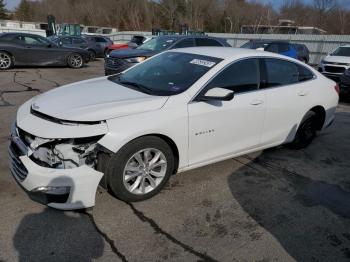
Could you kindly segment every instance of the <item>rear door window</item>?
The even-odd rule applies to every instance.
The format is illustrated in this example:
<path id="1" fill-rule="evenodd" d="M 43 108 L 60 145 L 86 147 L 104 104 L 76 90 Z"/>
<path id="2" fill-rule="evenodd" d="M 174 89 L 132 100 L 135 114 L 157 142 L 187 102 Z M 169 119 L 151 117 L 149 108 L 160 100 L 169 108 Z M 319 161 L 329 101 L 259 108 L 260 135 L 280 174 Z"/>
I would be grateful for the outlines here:
<path id="1" fill-rule="evenodd" d="M 299 69 L 297 64 L 284 60 L 272 58 L 266 58 L 268 59 L 264 59 L 266 71 L 266 75 L 267 79 L 266 78 L 265 88 L 270 87 L 274 87 L 292 84 L 300 82 L 299 81 Z"/>
<path id="2" fill-rule="evenodd" d="M 197 46 L 222 46 L 222 44 L 217 41 L 218 40 L 207 38 L 197 38 L 195 39 L 196 45 Z"/>
<path id="3" fill-rule="evenodd" d="M 285 43 L 281 43 L 278 45 L 278 49 L 279 53 L 281 53 L 288 52 L 290 49 L 289 44 Z"/>
<path id="4" fill-rule="evenodd" d="M 72 44 L 72 39 L 68 37 L 65 37 L 61 39 L 62 44 Z"/>
<path id="5" fill-rule="evenodd" d="M 302 82 L 310 80 L 314 78 L 314 74 L 307 68 L 301 65 L 298 65 L 299 76 L 298 80 L 300 81 L 298 82 Z"/>
<path id="6" fill-rule="evenodd" d="M 194 46 L 194 42 L 193 38 L 188 38 L 181 40 L 177 43 L 175 44 L 173 48 L 181 48 L 192 47 Z"/>
<path id="7" fill-rule="evenodd" d="M 95 37 L 95 41 L 98 43 L 106 43 L 107 41 L 107 40 L 101 37 Z"/>
<path id="8" fill-rule="evenodd" d="M 268 45 L 265 49 L 265 51 L 276 53 L 280 52 L 279 51 L 278 44 L 273 43 L 273 44 Z"/>

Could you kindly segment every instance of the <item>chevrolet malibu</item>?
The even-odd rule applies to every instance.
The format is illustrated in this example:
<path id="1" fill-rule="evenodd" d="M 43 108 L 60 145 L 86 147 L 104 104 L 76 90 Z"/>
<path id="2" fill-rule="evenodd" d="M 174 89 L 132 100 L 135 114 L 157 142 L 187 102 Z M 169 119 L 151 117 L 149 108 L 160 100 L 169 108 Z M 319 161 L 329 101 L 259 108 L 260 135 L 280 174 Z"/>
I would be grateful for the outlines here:
<path id="1" fill-rule="evenodd" d="M 294 59 L 267 52 L 223 47 L 199 47 L 166 51 L 119 74 L 80 82 L 57 88 L 27 101 L 18 110 L 16 120 L 12 127 L 9 149 L 11 174 L 24 190 L 35 200 L 58 209 L 79 209 L 93 206 L 98 185 L 102 185 L 123 201 L 140 201 L 152 197 L 162 189 L 172 174 L 188 170 L 248 153 L 283 144 L 287 144 L 296 149 L 308 146 L 317 133 L 332 123 L 338 100 L 338 86 L 312 68 Z"/>

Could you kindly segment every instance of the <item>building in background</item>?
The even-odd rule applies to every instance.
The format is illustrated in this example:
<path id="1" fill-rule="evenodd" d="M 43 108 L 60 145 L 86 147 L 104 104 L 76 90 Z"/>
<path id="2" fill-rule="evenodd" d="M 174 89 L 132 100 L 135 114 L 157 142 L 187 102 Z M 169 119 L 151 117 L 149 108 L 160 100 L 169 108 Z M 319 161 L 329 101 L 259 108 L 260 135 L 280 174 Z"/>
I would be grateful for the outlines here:
<path id="1" fill-rule="evenodd" d="M 295 25 L 295 21 L 286 19 L 280 19 L 278 25 L 243 25 L 241 28 L 241 33 L 246 34 L 315 34 L 319 35 L 322 34 L 326 34 L 326 31 L 323 30 L 319 28 L 310 26 L 299 26 Z"/>

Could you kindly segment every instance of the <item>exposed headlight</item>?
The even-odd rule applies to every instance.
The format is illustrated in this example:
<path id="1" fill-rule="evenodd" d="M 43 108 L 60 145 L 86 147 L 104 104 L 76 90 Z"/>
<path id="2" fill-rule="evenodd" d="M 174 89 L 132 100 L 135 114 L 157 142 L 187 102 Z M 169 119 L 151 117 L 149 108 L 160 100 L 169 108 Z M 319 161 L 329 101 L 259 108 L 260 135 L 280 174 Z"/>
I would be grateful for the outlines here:
<path id="1" fill-rule="evenodd" d="M 132 58 L 129 58 L 124 60 L 130 63 L 139 63 L 145 60 L 147 58 L 145 57 L 136 57 Z"/>

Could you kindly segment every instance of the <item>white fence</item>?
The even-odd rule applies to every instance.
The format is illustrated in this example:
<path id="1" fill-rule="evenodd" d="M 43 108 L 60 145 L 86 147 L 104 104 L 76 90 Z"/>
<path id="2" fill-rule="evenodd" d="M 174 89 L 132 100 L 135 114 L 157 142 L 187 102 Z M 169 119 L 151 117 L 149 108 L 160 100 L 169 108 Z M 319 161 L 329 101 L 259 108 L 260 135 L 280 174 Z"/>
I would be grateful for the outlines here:
<path id="1" fill-rule="evenodd" d="M 35 34 L 43 36 L 46 36 L 46 32 L 45 30 L 35 29 L 31 29 L 19 28 L 1 27 L 0 25 L 0 33 L 14 32 L 19 33 L 28 33 Z"/>
<path id="2" fill-rule="evenodd" d="M 350 44 L 350 35 L 297 35 L 275 34 L 236 34 L 214 33 L 208 33 L 209 36 L 212 36 L 226 38 L 230 44 L 234 47 L 239 47 L 248 41 L 252 39 L 281 40 L 285 40 L 297 43 L 305 44 L 310 51 L 310 64 L 318 64 L 322 58 L 332 51 L 337 47 L 341 45 Z M 129 31 L 125 32 L 119 32 L 115 34 L 110 35 L 112 40 L 118 42 L 125 42 L 130 40 L 133 35 L 151 35 L 151 32 L 138 32 Z"/>

